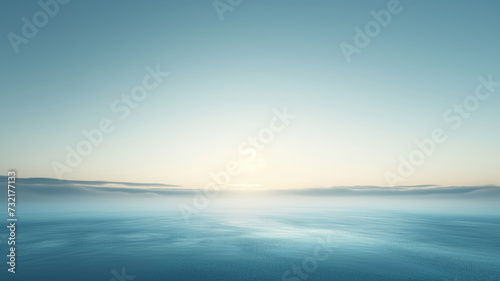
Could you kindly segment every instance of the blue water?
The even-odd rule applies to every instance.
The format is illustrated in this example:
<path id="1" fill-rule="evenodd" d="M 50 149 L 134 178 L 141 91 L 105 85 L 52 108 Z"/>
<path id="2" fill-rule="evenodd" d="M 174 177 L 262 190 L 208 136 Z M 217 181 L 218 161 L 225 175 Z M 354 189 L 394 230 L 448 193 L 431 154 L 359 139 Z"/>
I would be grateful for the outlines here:
<path id="1" fill-rule="evenodd" d="M 212 210 L 204 212 L 187 223 L 174 211 L 123 212 L 107 211 L 91 212 L 87 211 L 69 212 L 42 211 L 23 214 L 17 230 L 18 242 L 16 274 L 8 273 L 4 262 L 0 280 L 117 280 L 111 271 L 121 273 L 124 268 L 128 280 L 337 280 L 500 280 L 500 217 L 490 215 L 468 215 L 386 211 L 366 211 L 326 208 L 295 208 L 275 207 L 271 208 L 244 210 L 240 209 Z M 313 260 L 318 246 L 324 260 Z M 2 232 L 2 252 L 4 252 L 6 235 Z M 298 266 L 301 275 L 293 274 L 293 266 Z M 321 248 L 319 241 L 327 241 L 327 248 Z M 309 261 L 307 271 L 303 265 L 304 260 Z"/>

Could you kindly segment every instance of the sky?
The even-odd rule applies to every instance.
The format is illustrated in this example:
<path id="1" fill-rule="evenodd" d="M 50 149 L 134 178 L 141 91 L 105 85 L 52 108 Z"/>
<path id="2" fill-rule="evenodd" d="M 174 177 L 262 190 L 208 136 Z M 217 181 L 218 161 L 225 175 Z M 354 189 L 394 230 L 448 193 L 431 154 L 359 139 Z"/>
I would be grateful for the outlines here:
<path id="1" fill-rule="evenodd" d="M 35 34 L 17 46 L 12 45 L 12 33 L 22 37 L 24 16 L 30 22 L 43 9 L 36 1 L 4 2 L 0 3 L 0 33 L 4 35 L 0 45 L 1 92 L 0 175 L 14 168 L 19 177 L 37 177 L 128 182 L 159 183 L 198 188 L 206 185 L 232 161 L 245 162 L 228 184 L 234 187 L 259 188 L 291 188 L 366 185 L 388 186 L 387 173 L 400 177 L 396 185 L 500 185 L 498 173 L 500 158 L 498 122 L 500 118 L 500 87 L 458 122 L 454 107 L 473 95 L 480 82 L 479 77 L 500 82 L 499 37 L 496 30 L 500 23 L 498 1 L 400 1 L 400 9 L 369 43 L 347 59 L 340 46 L 343 42 L 355 46 L 355 27 L 363 29 L 374 18 L 370 11 L 387 10 L 389 1 L 245 1 L 220 15 L 211 1 L 184 1 L 74 1 L 57 5 L 58 9 Z M 102 141 L 73 168 L 67 162 L 67 147 L 74 149 L 86 139 L 82 131 L 100 128 L 102 121 L 110 120 L 114 131 L 103 134 Z M 408 159 L 418 148 L 414 140 L 430 139 L 437 128 L 447 137 L 407 176 L 400 174 L 401 157 Z M 283 109 L 294 118 L 276 121 L 283 126 L 261 150 L 250 146 L 248 138 L 270 130 L 270 124 Z M 121 98 L 143 84 L 147 76 L 152 89 L 125 114 L 116 108 L 126 105 Z M 152 72 L 163 73 L 155 81 Z M 451 109 L 447 120 L 442 116 Z M 241 144 L 248 154 L 241 154 Z"/>

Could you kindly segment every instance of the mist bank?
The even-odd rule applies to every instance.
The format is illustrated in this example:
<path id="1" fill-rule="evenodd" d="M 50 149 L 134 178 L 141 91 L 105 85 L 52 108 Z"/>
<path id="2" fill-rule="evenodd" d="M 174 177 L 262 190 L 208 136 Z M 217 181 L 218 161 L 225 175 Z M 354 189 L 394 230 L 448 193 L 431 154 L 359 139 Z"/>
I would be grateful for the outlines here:
<path id="1" fill-rule="evenodd" d="M 192 205 L 195 200 L 207 200 L 207 210 L 222 210 L 282 208 L 287 209 L 314 208 L 395 209 L 404 211 L 447 212 L 471 212 L 494 213 L 500 210 L 500 187 L 495 185 L 473 186 L 448 186 L 426 185 L 390 187 L 370 186 L 337 186 L 322 188 L 284 189 L 240 189 L 222 188 L 217 192 L 208 194 L 205 190 L 190 188 L 167 184 L 99 181 L 76 181 L 45 178 L 17 178 L 15 183 L 19 207 L 28 210 L 45 210 L 61 208 L 68 210 L 91 209 L 140 210 L 177 210 L 180 204 Z M 0 183 L 7 187 L 7 176 L 0 176 Z M 6 202 L 7 192 L 1 192 L 0 197 L 1 202 Z"/>

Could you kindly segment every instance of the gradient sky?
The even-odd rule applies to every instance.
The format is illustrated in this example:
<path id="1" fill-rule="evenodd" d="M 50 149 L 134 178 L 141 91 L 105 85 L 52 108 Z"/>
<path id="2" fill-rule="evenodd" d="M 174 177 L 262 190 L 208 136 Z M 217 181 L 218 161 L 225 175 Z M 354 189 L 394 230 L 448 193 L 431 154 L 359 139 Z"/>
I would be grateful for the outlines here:
<path id="1" fill-rule="evenodd" d="M 348 64 L 339 47 L 342 41 L 352 44 L 355 26 L 363 27 L 372 18 L 369 11 L 385 9 L 389 1 L 268 1 L 246 0 L 220 20 L 211 1 L 74 1 L 61 7 L 59 12 L 15 53 L 6 35 L 10 32 L 21 34 L 22 17 L 31 18 L 40 8 L 36 1 L 4 2 L 0 3 L 1 33 L 0 54 L 2 74 L 0 78 L 2 107 L 0 114 L 3 126 L 0 141 L 0 175 L 14 168 L 20 177 L 56 177 L 51 165 L 55 161 L 64 163 L 67 144 L 73 147 L 83 138 L 81 130 L 96 128 L 103 117 L 115 120 L 116 129 L 72 172 L 64 175 L 64 179 L 158 182 L 199 188 L 210 181 L 209 173 L 223 169 L 227 162 L 237 157 L 237 145 L 266 126 L 275 109 L 286 108 L 298 117 L 259 154 L 255 166 L 233 179 L 232 184 L 255 185 L 266 188 L 284 188 L 353 185 L 385 185 L 384 172 L 396 170 L 399 155 L 408 155 L 415 147 L 414 140 L 428 138 L 435 127 L 442 127 L 450 137 L 436 151 L 404 184 L 474 185 L 499 184 L 500 140 L 499 120 L 500 88 L 467 119 L 459 129 L 455 130 L 441 118 L 444 112 L 474 92 L 479 76 L 493 75 L 495 81 L 500 81 L 498 1 L 401 1 L 403 9 L 379 35 Z M 110 103 L 140 84 L 148 66 L 157 66 L 171 75 L 121 122 L 110 109 Z"/>

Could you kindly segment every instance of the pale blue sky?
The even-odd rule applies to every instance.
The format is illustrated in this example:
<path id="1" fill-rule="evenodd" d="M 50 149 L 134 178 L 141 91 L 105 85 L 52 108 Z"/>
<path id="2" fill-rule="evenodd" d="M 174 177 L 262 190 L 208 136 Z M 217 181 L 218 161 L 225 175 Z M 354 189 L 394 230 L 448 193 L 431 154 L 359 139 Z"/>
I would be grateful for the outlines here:
<path id="1" fill-rule="evenodd" d="M 352 43 L 355 25 L 362 27 L 373 18 L 369 11 L 385 9 L 388 1 L 246 1 L 220 19 L 210 1 L 74 1 L 60 7 L 60 11 L 15 53 L 7 37 L 9 31 L 21 35 L 22 17 L 30 18 L 41 9 L 35 1 L 0 3 L 1 32 L 4 36 L 0 44 L 2 109 L 0 115 L 3 126 L 0 141 L 0 175 L 14 167 L 22 177 L 55 177 L 51 164 L 55 161 L 64 162 L 66 145 L 75 146 L 82 138 L 81 130 L 95 128 L 102 118 L 110 117 L 117 128 L 73 171 L 64 175 L 66 179 L 156 182 L 198 187 L 209 181 L 209 173 L 222 168 L 236 156 L 237 144 L 267 125 L 273 109 L 286 107 L 298 117 L 258 157 L 265 165 L 234 180 L 235 184 L 256 184 L 268 187 L 303 187 L 364 184 L 385 185 L 384 172 L 396 169 L 399 154 L 406 155 L 415 149 L 414 140 L 428 137 L 433 128 L 445 128 L 450 138 L 404 183 L 460 185 L 500 184 L 498 170 L 500 159 L 498 122 L 500 118 L 500 88 L 455 132 L 442 120 L 442 113 L 473 93 L 480 75 L 493 74 L 494 80 L 500 81 L 498 1 L 401 1 L 403 9 L 379 35 L 348 64 L 338 46 L 342 41 Z M 122 121 L 110 109 L 110 104 L 133 87 L 139 85 L 146 74 L 146 66 L 157 66 L 171 75 Z"/>

